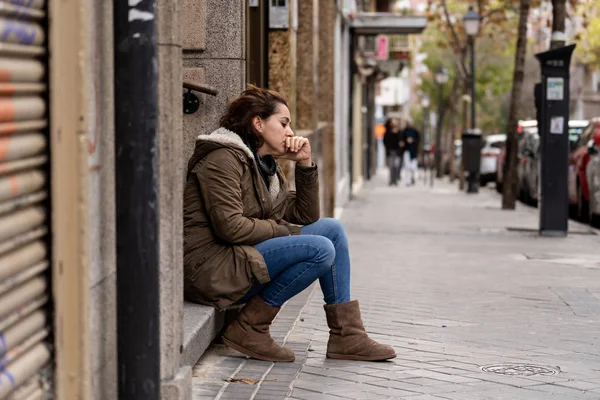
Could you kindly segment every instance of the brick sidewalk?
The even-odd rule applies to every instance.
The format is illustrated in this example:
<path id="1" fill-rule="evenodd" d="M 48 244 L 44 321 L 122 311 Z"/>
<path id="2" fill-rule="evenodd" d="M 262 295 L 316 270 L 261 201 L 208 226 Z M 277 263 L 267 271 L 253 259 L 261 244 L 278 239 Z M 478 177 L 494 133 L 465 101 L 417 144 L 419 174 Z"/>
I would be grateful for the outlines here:
<path id="1" fill-rule="evenodd" d="M 500 199 L 491 189 L 483 188 L 478 196 L 467 196 L 448 184 L 436 182 L 436 187 L 388 188 L 381 174 L 363 188 L 362 194 L 347 207 L 342 217 L 349 235 L 353 267 L 352 283 L 353 297 L 360 301 L 367 329 L 373 338 L 395 347 L 399 357 L 391 361 L 377 363 L 330 360 L 325 358 L 327 331 L 318 284 L 288 303 L 272 326 L 275 339 L 292 347 L 296 351 L 297 362 L 276 364 L 250 360 L 219 345 L 213 345 L 194 370 L 194 399 L 373 399 L 396 398 L 416 400 L 429 399 L 600 399 L 600 237 L 583 225 L 571 224 L 572 235 L 564 239 L 541 239 L 529 230 L 537 228 L 537 210 L 524 207 L 512 212 L 499 210 Z M 249 379 L 249 382 L 226 382 L 227 378 Z"/>

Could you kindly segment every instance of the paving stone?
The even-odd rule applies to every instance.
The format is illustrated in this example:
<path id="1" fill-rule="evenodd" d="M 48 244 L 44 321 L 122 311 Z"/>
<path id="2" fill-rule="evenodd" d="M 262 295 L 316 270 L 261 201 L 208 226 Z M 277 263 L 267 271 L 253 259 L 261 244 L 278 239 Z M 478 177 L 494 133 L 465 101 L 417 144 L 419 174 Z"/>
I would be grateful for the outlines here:
<path id="1" fill-rule="evenodd" d="M 532 386 L 527 389 L 534 391 L 539 391 L 547 393 L 573 396 L 573 398 L 577 398 L 577 396 L 581 396 L 585 394 L 586 390 L 575 389 L 562 386 L 555 385 L 549 384 L 543 384 L 545 385 Z"/>

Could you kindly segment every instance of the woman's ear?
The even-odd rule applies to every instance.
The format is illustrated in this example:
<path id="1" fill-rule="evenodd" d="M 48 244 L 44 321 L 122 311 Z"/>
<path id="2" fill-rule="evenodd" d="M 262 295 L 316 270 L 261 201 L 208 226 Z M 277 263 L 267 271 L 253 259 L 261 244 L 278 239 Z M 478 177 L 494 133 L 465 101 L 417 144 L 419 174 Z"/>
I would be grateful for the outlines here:
<path id="1" fill-rule="evenodd" d="M 255 116 L 252 121 L 252 123 L 256 131 L 256 132 L 261 133 L 263 132 L 263 121 L 259 116 Z"/>

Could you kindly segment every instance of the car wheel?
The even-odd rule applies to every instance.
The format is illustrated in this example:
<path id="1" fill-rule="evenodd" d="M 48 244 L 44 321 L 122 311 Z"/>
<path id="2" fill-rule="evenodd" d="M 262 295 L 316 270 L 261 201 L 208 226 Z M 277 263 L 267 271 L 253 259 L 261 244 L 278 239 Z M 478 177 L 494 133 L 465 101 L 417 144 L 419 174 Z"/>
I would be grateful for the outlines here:
<path id="1" fill-rule="evenodd" d="M 531 199 L 529 187 L 527 184 L 523 184 L 523 199 L 522 201 L 527 205 L 531 206 Z"/>
<path id="2" fill-rule="evenodd" d="M 585 199 L 583 195 L 583 191 L 580 183 L 578 181 L 578 187 L 577 185 L 578 191 L 578 212 L 577 219 L 582 222 L 588 222 L 589 214 L 589 205 L 587 201 Z"/>
<path id="3" fill-rule="evenodd" d="M 519 201 L 523 202 L 525 201 L 524 190 L 523 186 L 524 186 L 522 182 L 521 181 L 518 185 L 518 190 L 517 188 L 518 193 L 517 198 L 518 196 Z"/>
<path id="4" fill-rule="evenodd" d="M 496 191 L 501 194 L 503 193 L 503 183 L 501 182 L 496 182 Z"/>
<path id="5" fill-rule="evenodd" d="M 600 229 L 600 215 L 596 214 L 590 213 L 590 224 L 592 227 Z"/>

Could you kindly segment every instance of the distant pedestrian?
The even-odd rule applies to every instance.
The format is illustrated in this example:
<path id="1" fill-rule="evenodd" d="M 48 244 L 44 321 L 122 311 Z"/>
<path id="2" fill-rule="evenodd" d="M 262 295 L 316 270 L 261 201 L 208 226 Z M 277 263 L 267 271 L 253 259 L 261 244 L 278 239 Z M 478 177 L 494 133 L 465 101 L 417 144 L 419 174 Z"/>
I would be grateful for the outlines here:
<path id="1" fill-rule="evenodd" d="M 406 178 L 406 185 L 415 185 L 415 174 L 418 168 L 418 162 L 417 158 L 420 139 L 420 133 L 412 126 L 412 122 L 409 118 L 406 123 L 406 126 L 402 133 L 402 140 L 406 145 L 404 153 L 403 162 L 407 177 Z"/>
<path id="2" fill-rule="evenodd" d="M 400 180 L 402 167 L 402 155 L 404 150 L 405 144 L 402 139 L 402 131 L 399 118 L 390 118 L 385 125 L 386 128 L 384 136 L 384 145 L 386 152 L 386 157 L 388 166 L 390 173 L 389 186 L 396 185 L 399 180 Z"/>
<path id="3" fill-rule="evenodd" d="M 221 127 L 209 135 L 200 135 L 188 166 L 188 177 L 184 194 L 184 294 L 188 300 L 222 309 L 234 305 L 245 304 L 238 316 L 224 331 L 223 340 L 226 345 L 251 357 L 267 361 L 293 362 L 295 358 L 294 351 L 275 342 L 270 335 L 269 327 L 284 303 L 311 285 L 318 279 L 323 293 L 326 320 L 330 330 L 326 356 L 337 359 L 371 361 L 384 360 L 396 357 L 393 347 L 377 343 L 368 336 L 363 325 L 358 300 L 350 301 L 350 256 L 344 227 L 338 220 L 330 218 L 320 219 L 318 171 L 312 160 L 311 147 L 308 139 L 296 136 L 292 130 L 290 112 L 284 98 L 275 92 L 251 86 L 230 104 L 220 123 Z M 288 190 L 286 179 L 275 158 L 295 161 L 296 192 Z"/>

